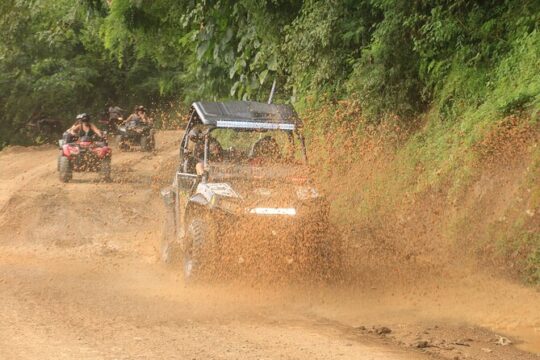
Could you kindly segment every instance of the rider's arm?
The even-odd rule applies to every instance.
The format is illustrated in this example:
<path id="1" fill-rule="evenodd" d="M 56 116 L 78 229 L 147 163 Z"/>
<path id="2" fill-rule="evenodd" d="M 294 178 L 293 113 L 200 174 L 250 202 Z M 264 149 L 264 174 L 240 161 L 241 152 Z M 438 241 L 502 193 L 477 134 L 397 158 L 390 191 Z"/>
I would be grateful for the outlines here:
<path id="1" fill-rule="evenodd" d="M 103 137 L 103 134 L 100 129 L 95 126 L 95 124 L 91 123 L 90 125 L 92 130 L 100 137 Z"/>
<path id="2" fill-rule="evenodd" d="M 125 124 L 126 124 L 130 121 L 132 120 L 135 115 L 133 114 L 132 114 L 128 116 L 129 117 L 122 122 Z"/>
<path id="3" fill-rule="evenodd" d="M 148 124 L 151 125 L 153 124 L 153 120 L 152 118 L 147 116 L 148 115 L 144 115 L 143 117 L 143 121 Z"/>
<path id="4" fill-rule="evenodd" d="M 67 131 L 72 135 L 77 135 L 77 134 L 80 129 L 80 124 L 76 124 L 74 125 L 70 128 Z"/>

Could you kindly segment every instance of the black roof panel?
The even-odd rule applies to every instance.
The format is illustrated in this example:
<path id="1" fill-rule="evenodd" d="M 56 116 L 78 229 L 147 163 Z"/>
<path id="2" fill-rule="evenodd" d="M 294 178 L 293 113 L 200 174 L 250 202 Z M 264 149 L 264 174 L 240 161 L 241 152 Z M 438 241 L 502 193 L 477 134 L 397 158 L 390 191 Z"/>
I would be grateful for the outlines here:
<path id="1" fill-rule="evenodd" d="M 220 127 L 245 128 L 259 128 L 292 130 L 296 127 L 302 125 L 293 107 L 289 105 L 271 104 L 248 101 L 231 101 L 229 102 L 196 102 L 192 105 L 203 124 Z"/>

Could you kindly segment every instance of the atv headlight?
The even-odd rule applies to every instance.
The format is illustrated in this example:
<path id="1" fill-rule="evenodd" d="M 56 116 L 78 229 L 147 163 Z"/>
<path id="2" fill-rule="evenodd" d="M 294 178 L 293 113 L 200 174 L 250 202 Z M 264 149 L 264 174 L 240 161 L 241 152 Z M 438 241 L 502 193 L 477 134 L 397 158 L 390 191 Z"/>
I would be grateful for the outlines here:
<path id="1" fill-rule="evenodd" d="M 79 147 L 75 146 L 69 146 L 69 149 L 70 155 L 77 155 L 81 152 Z"/>

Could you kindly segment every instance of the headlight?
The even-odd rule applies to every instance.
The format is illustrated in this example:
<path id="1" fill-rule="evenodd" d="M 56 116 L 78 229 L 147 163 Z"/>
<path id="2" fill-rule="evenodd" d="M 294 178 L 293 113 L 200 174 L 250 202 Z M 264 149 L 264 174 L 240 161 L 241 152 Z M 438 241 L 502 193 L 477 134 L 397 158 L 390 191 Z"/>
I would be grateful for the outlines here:
<path id="1" fill-rule="evenodd" d="M 219 199 L 215 196 L 213 196 L 210 202 L 212 207 L 213 206 L 233 214 L 236 213 L 241 212 L 241 208 L 240 204 L 232 199 L 223 198 L 219 198 Z"/>
<path id="2" fill-rule="evenodd" d="M 318 192 L 315 188 L 307 187 L 298 187 L 296 190 L 296 194 L 299 200 L 307 200 L 315 198 L 317 198 L 320 196 Z"/>
<path id="3" fill-rule="evenodd" d="M 260 207 L 256 208 L 249 209 L 249 213 L 253 214 L 262 215 L 282 215 L 295 216 L 296 214 L 296 209 L 294 208 L 258 208 Z"/>

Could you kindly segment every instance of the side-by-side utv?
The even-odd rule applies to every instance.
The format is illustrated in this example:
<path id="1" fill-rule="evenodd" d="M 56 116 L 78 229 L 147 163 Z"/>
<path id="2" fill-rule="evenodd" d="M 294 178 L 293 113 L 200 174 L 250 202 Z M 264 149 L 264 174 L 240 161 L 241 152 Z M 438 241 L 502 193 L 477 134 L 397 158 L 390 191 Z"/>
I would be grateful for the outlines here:
<path id="1" fill-rule="evenodd" d="M 328 203 L 315 187 L 309 177 L 305 140 L 302 134 L 302 124 L 292 106 L 242 101 L 229 102 L 195 102 L 180 145 L 180 162 L 171 186 L 162 190 L 162 195 L 169 210 L 164 227 L 161 256 L 164 261 L 170 261 L 175 253 L 182 261 L 185 280 L 193 280 L 229 265 L 244 266 L 258 262 L 261 257 L 276 257 L 276 266 L 321 267 L 330 267 L 339 260 L 340 250 L 334 236 L 329 236 Z"/>

